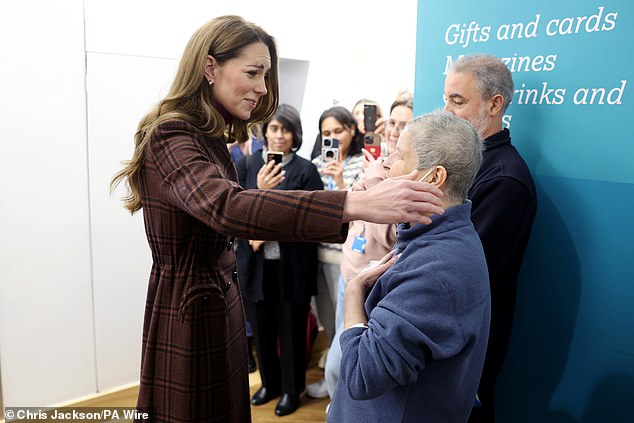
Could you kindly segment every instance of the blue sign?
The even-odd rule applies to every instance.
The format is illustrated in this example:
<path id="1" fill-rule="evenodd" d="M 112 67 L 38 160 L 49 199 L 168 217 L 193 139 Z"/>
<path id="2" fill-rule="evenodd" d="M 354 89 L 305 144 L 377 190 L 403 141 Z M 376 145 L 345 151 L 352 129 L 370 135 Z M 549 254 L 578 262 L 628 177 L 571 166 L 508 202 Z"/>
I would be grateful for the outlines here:
<path id="1" fill-rule="evenodd" d="M 634 216 L 634 136 L 631 129 L 634 118 L 634 51 L 630 41 L 634 39 L 634 2 L 611 0 L 601 2 L 488 0 L 479 2 L 465 1 L 419 0 L 415 97 L 415 115 L 442 107 L 445 73 L 450 64 L 463 54 L 486 53 L 502 58 L 512 72 L 516 91 L 503 123 L 510 128 L 512 140 L 532 170 L 538 192 L 538 212 L 519 282 L 516 313 L 511 345 L 497 389 L 497 417 L 500 422 L 601 422 L 634 421 Z"/>

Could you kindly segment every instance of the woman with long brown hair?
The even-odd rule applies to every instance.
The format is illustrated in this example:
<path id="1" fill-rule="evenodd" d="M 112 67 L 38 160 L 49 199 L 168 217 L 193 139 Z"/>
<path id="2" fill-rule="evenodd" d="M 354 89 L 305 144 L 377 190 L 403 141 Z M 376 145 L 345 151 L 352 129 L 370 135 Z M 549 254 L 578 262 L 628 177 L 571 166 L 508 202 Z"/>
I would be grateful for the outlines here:
<path id="1" fill-rule="evenodd" d="M 226 145 L 233 140 L 246 140 L 248 124 L 269 119 L 278 107 L 277 51 L 273 38 L 259 27 L 236 16 L 223 16 L 208 22 L 193 35 L 186 47 L 170 91 L 141 121 L 135 136 L 134 156 L 113 179 L 112 187 L 124 181 L 130 189 L 124 205 L 133 213 L 143 208 L 145 228 L 153 259 L 144 320 L 140 391 L 137 408 L 149 414 L 152 422 L 250 422 L 250 410 L 244 313 L 237 278 L 233 236 L 248 239 L 340 242 L 344 240 L 348 221 L 358 219 L 381 222 L 430 221 L 420 213 L 440 213 L 439 191 L 414 181 L 414 174 L 399 181 L 379 184 L 378 189 L 357 193 L 315 191 L 244 190 L 240 186 Z M 274 165 L 272 161 L 265 167 L 269 172 Z"/>

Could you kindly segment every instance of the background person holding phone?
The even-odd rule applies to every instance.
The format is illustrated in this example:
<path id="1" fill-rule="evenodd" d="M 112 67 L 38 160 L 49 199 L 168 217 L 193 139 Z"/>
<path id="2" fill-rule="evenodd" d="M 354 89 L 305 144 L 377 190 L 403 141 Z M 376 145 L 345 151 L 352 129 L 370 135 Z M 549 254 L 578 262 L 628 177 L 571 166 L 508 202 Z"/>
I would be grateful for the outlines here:
<path id="1" fill-rule="evenodd" d="M 382 137 L 384 128 L 383 121 L 383 113 L 381 108 L 377 102 L 366 98 L 362 98 L 355 103 L 351 112 L 355 121 L 357 129 L 362 135 L 365 135 L 365 120 L 366 118 L 364 114 L 366 106 L 371 105 L 375 108 L 376 113 L 375 114 L 374 132 Z M 313 159 L 321 154 L 322 144 L 322 140 L 319 134 L 317 135 L 311 154 L 311 159 Z"/>
<path id="2" fill-rule="evenodd" d="M 299 407 L 299 396 L 305 387 L 307 317 L 311 298 L 317 291 L 317 244 L 298 242 L 292 243 L 239 239 L 237 250 L 238 274 L 248 319 L 253 327 L 262 386 L 252 397 L 252 405 L 264 404 L 281 394 L 275 412 L 279 417 L 293 412 Z M 302 127 L 298 111 L 290 105 L 281 104 L 270 121 L 264 123 L 263 130 L 266 140 L 266 147 L 242 158 L 237 164 L 238 178 L 243 188 L 290 190 L 323 190 L 323 185 L 317 169 L 307 160 L 295 154 L 302 144 Z"/>
<path id="3" fill-rule="evenodd" d="M 324 111 L 319 119 L 319 135 L 317 141 L 322 146 L 322 153 L 312 161 L 319 171 L 326 190 L 349 190 L 363 175 L 363 134 L 358 130 L 357 123 L 352 114 L 345 107 L 336 106 Z M 316 313 L 325 331 L 329 345 L 332 340 L 335 332 L 335 319 L 338 283 L 342 250 L 341 244 L 327 243 L 320 243 L 318 250 L 319 263 L 318 276 L 318 292 L 315 298 Z M 326 383 L 322 380 L 310 385 L 307 389 L 308 395 L 314 397 L 322 397 L 327 396 Z M 338 147 L 338 160 L 328 160 L 327 157 L 337 143 Z"/>
<path id="4" fill-rule="evenodd" d="M 348 110 L 341 106 L 335 106 L 323 112 L 319 120 L 319 130 L 318 143 L 324 148 L 330 149 L 338 145 L 338 160 L 329 160 L 321 154 L 313 160 L 321 175 L 324 182 L 325 189 L 332 190 L 344 190 L 350 188 L 362 175 L 362 158 L 363 134 L 358 130 L 356 121 Z M 339 140 L 333 144 L 332 139 Z"/>
<path id="5" fill-rule="evenodd" d="M 336 331 L 330 346 L 324 369 L 324 376 L 328 394 L 332 399 L 340 375 L 341 349 L 339 342 L 339 338 L 344 329 L 344 306 L 343 301 L 346 282 L 356 275 L 371 262 L 379 259 L 389 252 L 396 242 L 396 224 L 380 224 L 357 220 L 350 222 L 348 236 L 342 247 L 341 273 L 338 283 L 338 296 L 336 308 Z M 399 97 L 391 104 L 389 117 L 385 120 L 385 136 L 388 141 L 386 144 L 388 157 L 375 159 L 368 151 L 363 153 L 368 163 L 362 179 L 354 185 L 353 190 L 366 190 L 376 185 L 388 177 L 392 162 L 397 158 L 396 145 L 402 129 L 413 116 L 413 101 L 411 97 Z"/>
<path id="6" fill-rule="evenodd" d="M 385 144 L 386 156 L 396 151 L 397 142 L 400 135 L 408 121 L 412 119 L 413 115 L 413 97 L 409 96 L 401 96 L 394 101 L 390 107 L 390 114 L 388 118 L 385 122 Z"/>

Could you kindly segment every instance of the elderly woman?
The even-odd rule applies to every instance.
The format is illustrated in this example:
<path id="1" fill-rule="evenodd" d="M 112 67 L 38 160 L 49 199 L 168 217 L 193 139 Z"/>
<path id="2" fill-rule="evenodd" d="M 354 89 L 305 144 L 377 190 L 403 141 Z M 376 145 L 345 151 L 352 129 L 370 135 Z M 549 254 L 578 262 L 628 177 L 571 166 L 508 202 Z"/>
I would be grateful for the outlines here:
<path id="1" fill-rule="evenodd" d="M 423 225 L 410 222 L 398 224 L 396 248 L 376 267 L 360 273 L 350 279 L 345 290 L 344 329 L 340 339 L 342 352 L 341 373 L 327 417 L 328 422 L 466 422 L 474 402 L 486 351 L 490 317 L 490 300 L 487 265 L 481 243 L 470 219 L 471 202 L 465 197 L 481 163 L 481 142 L 472 125 L 448 112 L 436 112 L 416 118 L 408 123 L 397 144 L 397 155 L 390 168 L 390 176 L 395 177 L 415 170 L 421 179 L 442 189 L 445 209 L 443 216 L 434 216 L 431 224 Z"/>

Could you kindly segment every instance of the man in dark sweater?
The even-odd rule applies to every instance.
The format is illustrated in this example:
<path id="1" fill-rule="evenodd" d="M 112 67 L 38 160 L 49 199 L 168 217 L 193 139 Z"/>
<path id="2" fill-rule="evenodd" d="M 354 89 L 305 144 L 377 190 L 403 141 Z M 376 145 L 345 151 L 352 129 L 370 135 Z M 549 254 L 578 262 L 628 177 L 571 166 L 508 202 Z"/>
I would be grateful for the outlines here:
<path id="1" fill-rule="evenodd" d="M 509 129 L 503 128 L 502 118 L 514 94 L 514 87 L 511 72 L 498 58 L 486 55 L 467 55 L 456 61 L 446 76 L 444 93 L 446 98 L 445 109 L 472 123 L 483 140 L 484 148 L 483 163 L 468 196 L 472 203 L 471 218 L 483 244 L 489 270 L 492 306 L 490 335 L 483 373 L 478 391 L 482 405 L 473 409 L 469 422 L 494 422 L 494 396 L 495 384 L 503 364 L 511 333 L 518 275 L 536 212 L 536 194 L 534 184 L 528 167 L 511 142 Z"/>

